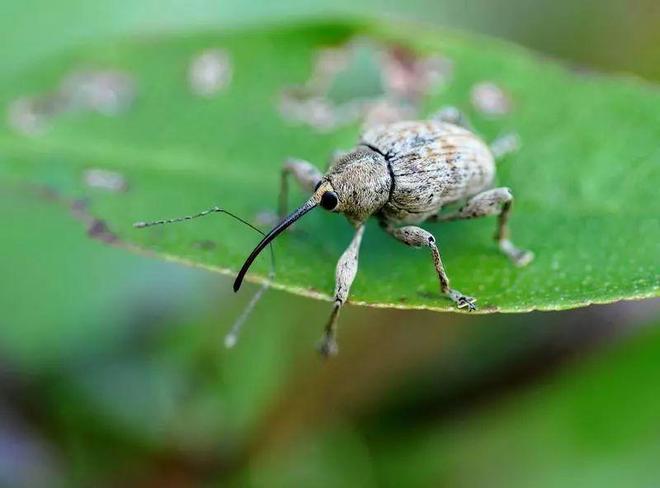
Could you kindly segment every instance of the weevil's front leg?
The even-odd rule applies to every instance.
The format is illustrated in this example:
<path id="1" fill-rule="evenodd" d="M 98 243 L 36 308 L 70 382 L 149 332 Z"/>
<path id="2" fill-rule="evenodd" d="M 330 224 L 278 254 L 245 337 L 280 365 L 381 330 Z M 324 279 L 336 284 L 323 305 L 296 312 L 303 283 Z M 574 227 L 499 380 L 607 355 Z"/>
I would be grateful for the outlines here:
<path id="1" fill-rule="evenodd" d="M 279 217 L 283 218 L 287 215 L 288 197 L 288 178 L 291 173 L 302 189 L 309 192 L 313 192 L 316 186 L 321 179 L 322 174 L 317 168 L 307 161 L 296 159 L 288 159 L 283 166 L 281 176 L 281 183 L 279 203 Z"/>
<path id="2" fill-rule="evenodd" d="M 353 239 L 338 261 L 336 268 L 336 284 L 334 294 L 334 302 L 331 314 L 325 328 L 324 334 L 318 346 L 319 352 L 325 357 L 337 354 L 338 349 L 336 339 L 337 322 L 341 308 L 347 300 L 350 288 L 357 272 L 358 266 L 358 258 L 359 250 L 365 226 L 363 224 L 359 224 L 356 229 Z"/>
<path id="3" fill-rule="evenodd" d="M 435 221 L 450 221 L 475 218 L 492 215 L 498 215 L 498 223 L 495 238 L 501 251 L 517 266 L 524 266 L 530 263 L 534 257 L 533 252 L 517 248 L 511 241 L 508 221 L 513 201 L 513 196 L 509 188 L 503 187 L 485 191 L 474 196 L 462 207 L 454 212 L 436 216 Z"/>
<path id="4" fill-rule="evenodd" d="M 427 247 L 431 250 L 435 267 L 440 283 L 441 292 L 446 295 L 457 304 L 458 308 L 464 308 L 470 311 L 476 310 L 476 299 L 472 297 L 466 296 L 450 287 L 449 279 L 444 269 L 439 250 L 433 235 L 427 231 L 417 226 L 406 226 L 399 229 L 384 223 L 383 227 L 386 231 L 398 240 L 412 247 L 418 248 L 423 247 Z"/>
<path id="5" fill-rule="evenodd" d="M 445 122 L 462 127 L 467 129 L 472 130 L 471 124 L 465 115 L 457 108 L 453 106 L 446 106 L 431 115 L 430 119 L 441 122 Z"/>

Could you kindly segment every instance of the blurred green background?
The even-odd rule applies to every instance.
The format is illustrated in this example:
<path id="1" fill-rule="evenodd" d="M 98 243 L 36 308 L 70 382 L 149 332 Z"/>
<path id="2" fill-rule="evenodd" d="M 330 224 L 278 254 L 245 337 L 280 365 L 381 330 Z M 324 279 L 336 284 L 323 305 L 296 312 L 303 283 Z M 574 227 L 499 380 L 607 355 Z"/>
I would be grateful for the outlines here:
<path id="1" fill-rule="evenodd" d="M 312 350 L 329 305 L 271 290 L 256 309 L 236 350 L 224 351 L 221 339 L 250 296 L 232 296 L 229 278 L 141 257 L 91 241 L 66 210 L 36 196 L 0 188 L 0 308 L 0 486 L 618 486 L 656 486 L 660 477 L 660 328 L 658 301 L 619 303 L 567 312 L 471 317 L 456 315 L 348 307 L 342 321 L 342 354 L 330 363 L 322 364 Z M 574 66 L 593 70 L 632 73 L 653 83 L 660 79 L 660 8 L 656 1 L 480 0 L 468 3 L 456 1 L 304 1 L 258 2 L 195 0 L 93 2 L 78 0 L 5 1 L 0 8 L 0 82 L 59 52 L 94 40 L 201 28 L 223 29 L 309 17 L 384 15 L 505 37 Z"/>

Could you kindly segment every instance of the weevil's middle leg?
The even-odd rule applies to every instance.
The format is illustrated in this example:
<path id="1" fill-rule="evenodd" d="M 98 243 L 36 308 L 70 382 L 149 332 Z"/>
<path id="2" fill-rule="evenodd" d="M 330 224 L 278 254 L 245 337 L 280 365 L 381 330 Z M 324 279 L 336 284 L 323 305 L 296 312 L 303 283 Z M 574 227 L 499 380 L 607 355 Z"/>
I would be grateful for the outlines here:
<path id="1" fill-rule="evenodd" d="M 284 218 L 287 214 L 288 200 L 288 176 L 292 175 L 302 189 L 308 192 L 313 192 L 316 186 L 321 179 L 322 174 L 317 168 L 307 161 L 296 159 L 287 159 L 282 169 L 281 178 L 281 182 L 278 211 L 280 219 Z"/>
<path id="2" fill-rule="evenodd" d="M 358 266 L 358 259 L 359 249 L 365 228 L 363 224 L 359 224 L 356 229 L 353 239 L 338 261 L 336 268 L 336 283 L 334 295 L 335 299 L 331 314 L 325 328 L 324 334 L 319 344 L 318 349 L 321 354 L 325 357 L 337 354 L 338 349 L 336 341 L 337 322 L 341 308 L 347 300 L 350 288 L 357 272 Z"/>
<path id="3" fill-rule="evenodd" d="M 446 295 L 457 304 L 458 308 L 464 308 L 470 311 L 476 310 L 476 299 L 462 294 L 462 293 L 450 287 L 449 279 L 445 271 L 437 245 L 434 236 L 429 232 L 417 226 L 407 226 L 399 228 L 394 227 L 385 223 L 382 225 L 384 230 L 400 241 L 412 247 L 427 247 L 431 250 L 435 267 L 440 283 L 441 292 Z"/>
<path id="4" fill-rule="evenodd" d="M 475 218 L 492 215 L 498 215 L 497 229 L 494 237 L 498 244 L 501 251 L 517 266 L 524 266 L 530 263 L 534 256 L 532 252 L 518 248 L 511 242 L 508 221 L 513 200 L 513 196 L 509 188 L 501 187 L 482 192 L 471 198 L 465 205 L 454 212 L 434 216 L 429 220 L 438 221 L 450 221 Z"/>

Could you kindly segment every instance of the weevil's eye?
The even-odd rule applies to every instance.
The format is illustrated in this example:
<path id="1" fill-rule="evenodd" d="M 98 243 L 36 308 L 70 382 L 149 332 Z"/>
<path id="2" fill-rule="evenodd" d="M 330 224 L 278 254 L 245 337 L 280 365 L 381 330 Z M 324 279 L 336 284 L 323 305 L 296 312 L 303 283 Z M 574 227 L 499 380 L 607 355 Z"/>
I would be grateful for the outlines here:
<path id="1" fill-rule="evenodd" d="M 322 194 L 320 204 L 324 209 L 332 211 L 337 206 L 338 202 L 338 198 L 335 192 L 327 191 Z"/>

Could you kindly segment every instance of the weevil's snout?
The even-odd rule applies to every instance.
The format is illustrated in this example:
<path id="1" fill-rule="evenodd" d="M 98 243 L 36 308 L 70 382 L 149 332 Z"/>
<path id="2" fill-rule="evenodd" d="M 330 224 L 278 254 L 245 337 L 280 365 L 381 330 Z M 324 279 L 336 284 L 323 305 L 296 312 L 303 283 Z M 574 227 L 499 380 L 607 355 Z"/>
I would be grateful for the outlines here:
<path id="1" fill-rule="evenodd" d="M 316 193 L 301 206 L 286 217 L 269 232 L 257 245 L 245 261 L 236 278 L 233 287 L 235 293 L 240 289 L 245 275 L 256 258 L 275 238 L 296 221 L 315 207 L 319 205 L 321 198 Z"/>

